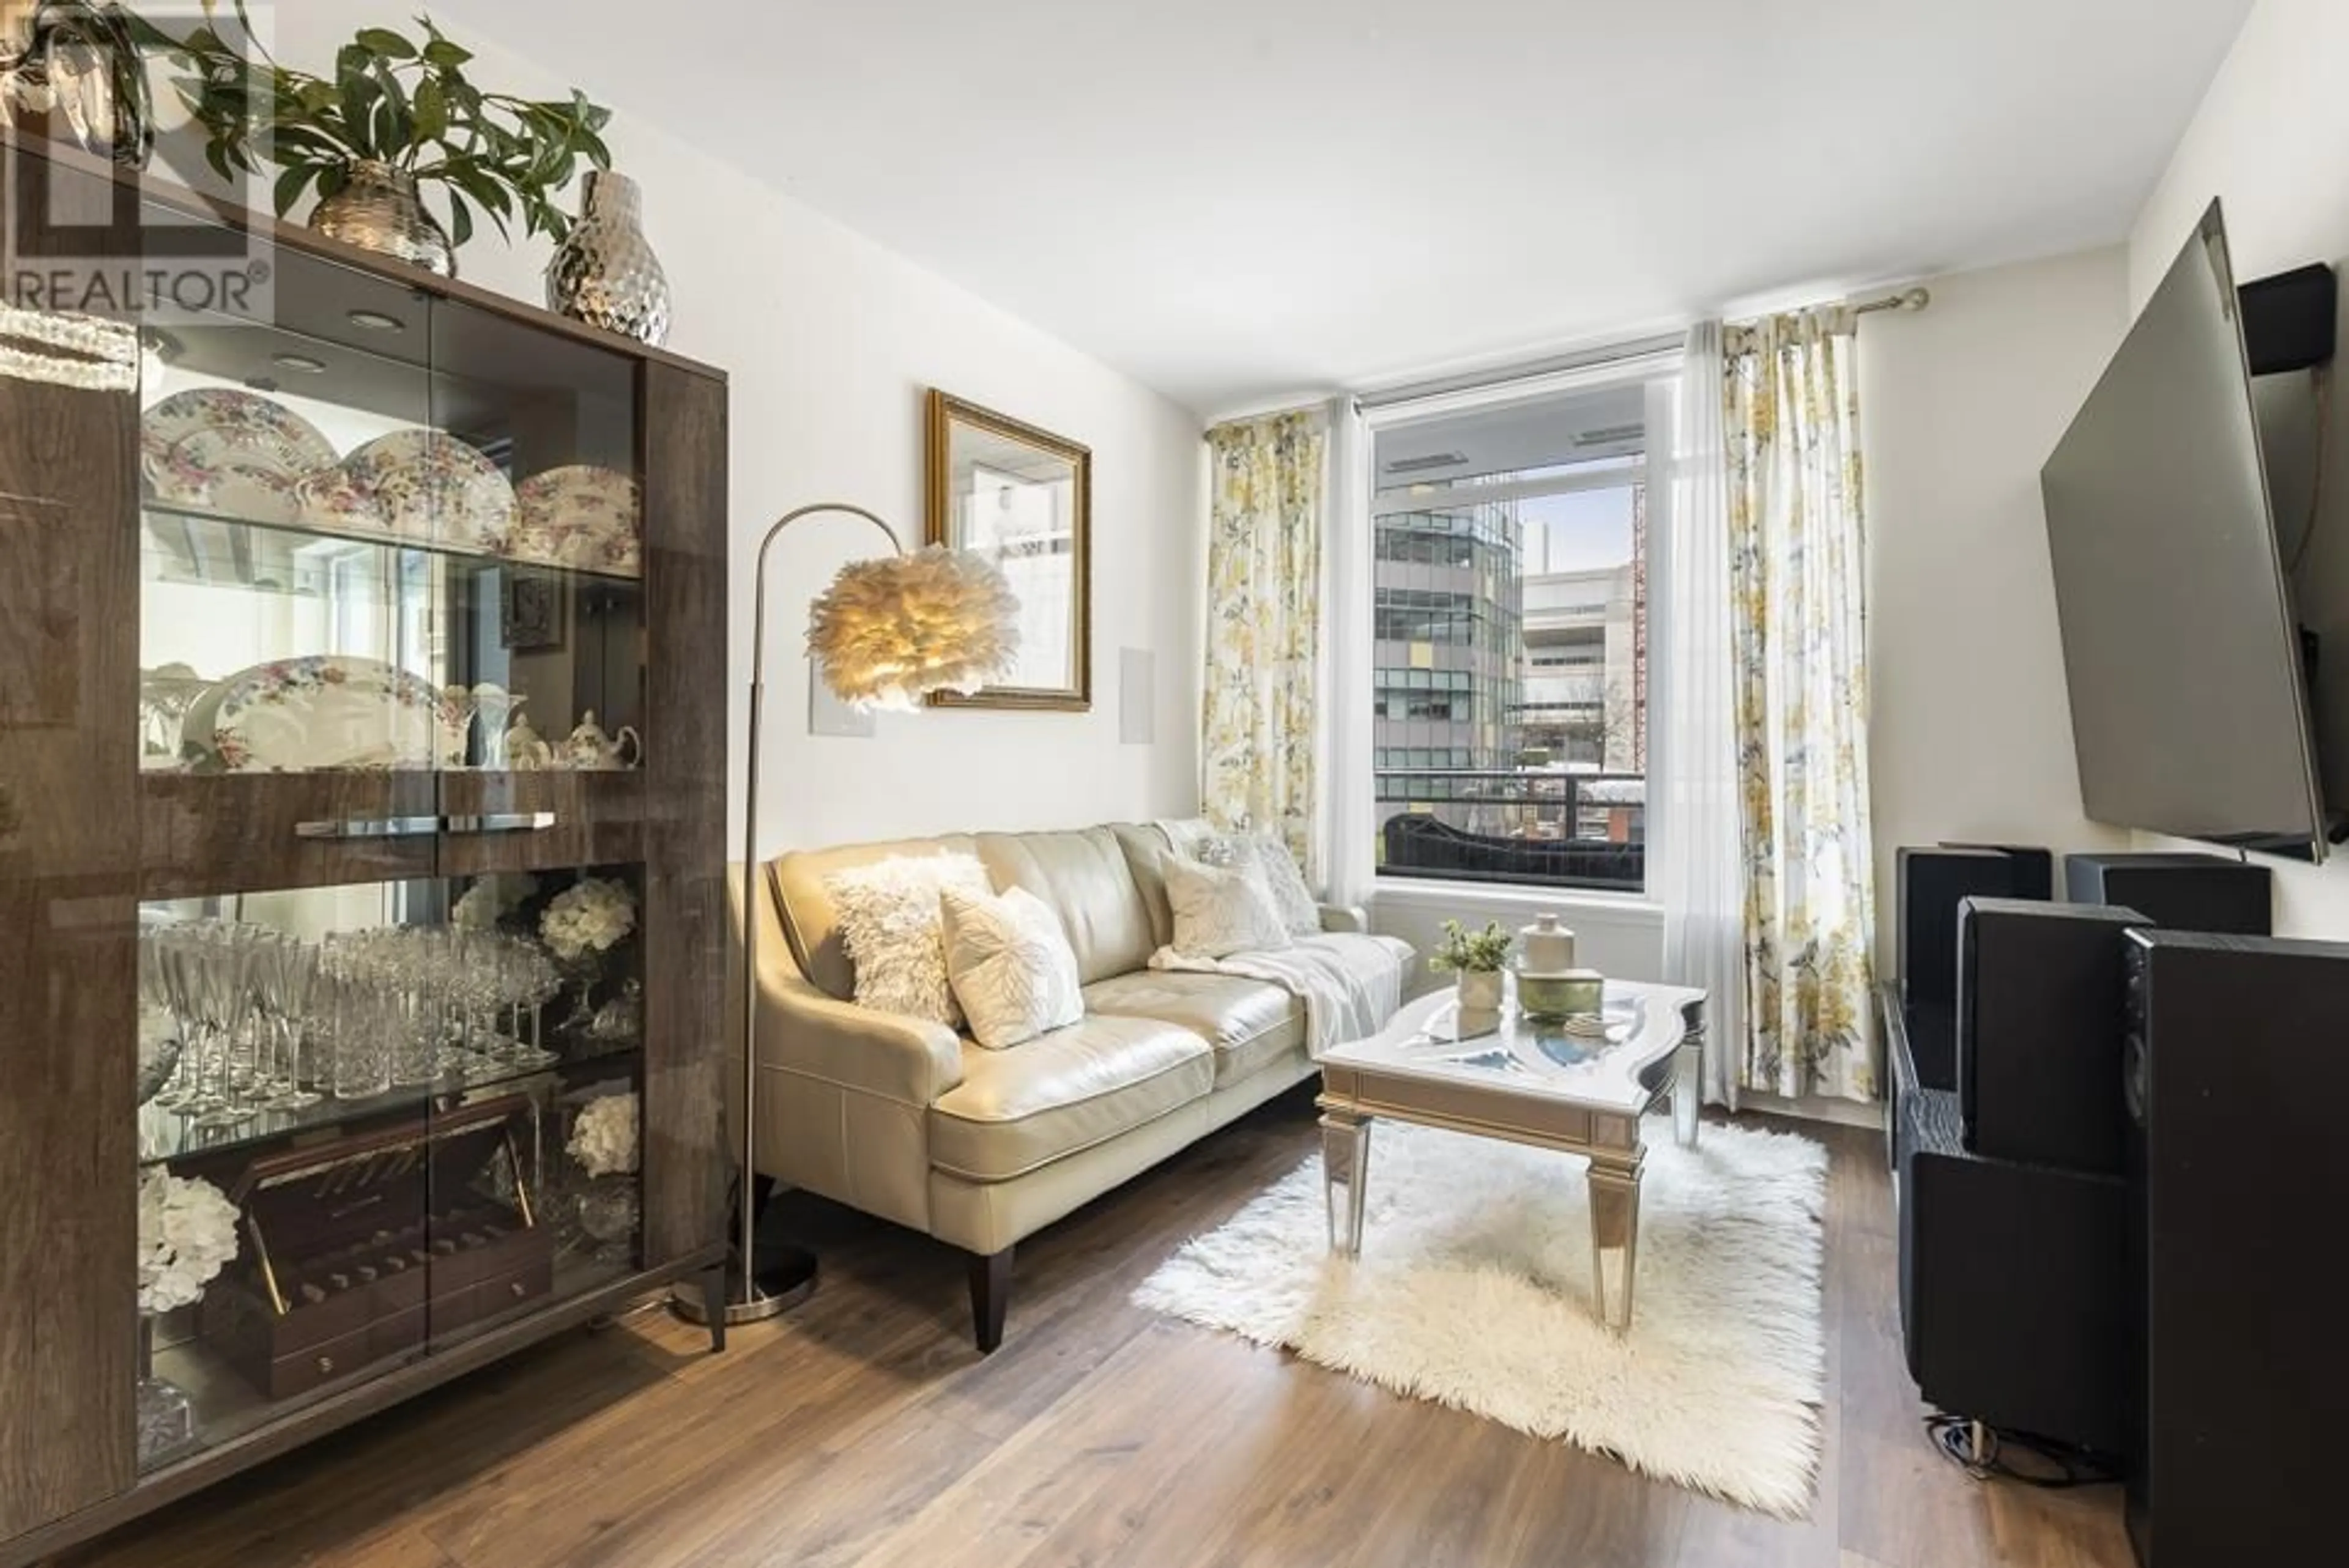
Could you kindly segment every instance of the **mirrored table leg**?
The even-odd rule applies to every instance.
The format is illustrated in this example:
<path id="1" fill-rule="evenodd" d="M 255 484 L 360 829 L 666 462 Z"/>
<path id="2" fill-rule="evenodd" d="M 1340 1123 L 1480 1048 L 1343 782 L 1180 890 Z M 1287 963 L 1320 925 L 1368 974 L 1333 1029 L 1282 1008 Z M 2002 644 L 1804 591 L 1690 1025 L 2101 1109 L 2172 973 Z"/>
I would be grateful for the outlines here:
<path id="1" fill-rule="evenodd" d="M 1588 1177 L 1592 1234 L 1594 1302 L 1600 1322 L 1618 1333 L 1627 1330 L 1632 1316 L 1641 1172 L 1639 1163 L 1626 1168 L 1605 1165 L 1594 1158 Z"/>
<path id="2" fill-rule="evenodd" d="M 1693 1149 L 1698 1145 L 1702 1088 L 1702 1033 L 1699 1029 L 1689 1034 L 1677 1053 L 1672 1090 L 1672 1115 L 1676 1145 L 1683 1149 Z"/>
<path id="3" fill-rule="evenodd" d="M 1325 1112 L 1321 1119 L 1330 1244 L 1332 1251 L 1348 1258 L 1360 1256 L 1362 1232 L 1371 1132 L 1371 1119 L 1350 1112 L 1332 1109 Z"/>

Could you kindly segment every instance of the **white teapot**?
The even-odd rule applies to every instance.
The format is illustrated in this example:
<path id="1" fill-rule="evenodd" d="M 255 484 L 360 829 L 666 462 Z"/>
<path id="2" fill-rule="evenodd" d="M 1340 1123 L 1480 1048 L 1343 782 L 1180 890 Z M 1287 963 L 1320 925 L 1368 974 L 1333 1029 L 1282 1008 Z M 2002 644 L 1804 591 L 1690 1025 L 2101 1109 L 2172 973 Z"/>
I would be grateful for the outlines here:
<path id="1" fill-rule="evenodd" d="M 641 763 L 644 755 L 641 738 L 633 727 L 622 726 L 616 736 L 608 735 L 597 723 L 594 710 L 587 710 L 569 737 L 555 744 L 555 762 L 562 768 L 584 770 L 603 770 L 632 768 Z"/>
<path id="2" fill-rule="evenodd" d="M 547 769 L 556 766 L 553 749 L 549 743 L 539 736 L 525 717 L 517 716 L 504 738 L 507 768 L 517 771 Z"/>

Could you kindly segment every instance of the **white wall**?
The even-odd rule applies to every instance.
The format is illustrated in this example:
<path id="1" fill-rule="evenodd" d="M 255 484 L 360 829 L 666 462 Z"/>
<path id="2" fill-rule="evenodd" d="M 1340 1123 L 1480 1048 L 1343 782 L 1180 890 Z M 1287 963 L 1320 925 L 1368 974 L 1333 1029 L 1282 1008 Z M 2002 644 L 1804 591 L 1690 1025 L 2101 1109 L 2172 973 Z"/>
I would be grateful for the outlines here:
<path id="1" fill-rule="evenodd" d="M 2342 0 L 2260 0 L 2138 220 L 2130 238 L 2128 273 L 2132 309 L 2149 296 L 2212 197 L 2222 200 L 2235 270 L 2245 280 L 2318 261 L 2349 267 L 2349 14 Z M 2328 499 L 2299 587 L 2302 616 L 2323 634 L 2326 645 L 2318 729 L 2328 769 L 2328 791 L 2338 802 L 2349 791 L 2349 401 L 2337 396 L 2327 440 Z M 2278 930 L 2288 934 L 2349 940 L 2349 859 L 2319 869 L 2272 861 L 2278 872 Z M 2281 526 L 2287 538 L 2298 537 L 2289 511 Z M 2279 482 L 2279 509 L 2290 505 Z"/>
<path id="2" fill-rule="evenodd" d="M 730 689 L 731 732 L 739 736 L 747 701 L 751 550 L 768 521 L 792 507 L 823 499 L 855 501 L 892 519 L 909 543 L 922 530 L 922 389 L 933 384 L 1089 445 L 1093 451 L 1093 712 L 1084 715 L 944 712 L 881 717 L 875 739 L 813 738 L 807 734 L 807 665 L 800 645 L 806 602 L 844 561 L 873 552 L 879 540 L 854 519 L 817 519 L 795 526 L 774 552 L 762 850 L 969 827 L 1033 827 L 1190 813 L 1196 802 L 1195 704 L 1204 552 L 1200 427 L 1177 405 L 665 132 L 658 120 L 694 113 L 692 103 L 630 105 L 626 81 L 575 84 L 618 110 L 609 138 L 618 167 L 644 185 L 647 228 L 669 273 L 678 299 L 671 348 L 728 369 L 731 377 L 730 497 L 736 551 Z M 291 64 L 317 70 L 355 26 L 384 21 L 383 6 L 350 0 L 278 6 L 274 51 Z M 526 58 L 456 29 L 481 56 L 468 72 L 482 87 L 560 97 L 567 87 L 555 38 Z M 503 250 L 492 231 L 466 247 L 460 263 L 468 279 L 525 299 L 540 299 L 546 240 Z M 1121 647 L 1154 650 L 1157 677 L 1155 745 L 1119 745 L 1116 676 Z"/>
<path id="3" fill-rule="evenodd" d="M 1895 848 L 1947 840 L 2044 844 L 2063 849 L 2127 848 L 2127 838 L 2083 818 L 2037 471 L 2125 334 L 2127 253 L 2117 248 L 1930 280 L 1933 303 L 1922 313 L 1870 315 L 1861 328 L 1859 365 L 1870 563 L 1868 637 L 1872 688 L 1870 762 L 1878 881 L 1879 960 L 1889 975 L 1896 927 Z"/>

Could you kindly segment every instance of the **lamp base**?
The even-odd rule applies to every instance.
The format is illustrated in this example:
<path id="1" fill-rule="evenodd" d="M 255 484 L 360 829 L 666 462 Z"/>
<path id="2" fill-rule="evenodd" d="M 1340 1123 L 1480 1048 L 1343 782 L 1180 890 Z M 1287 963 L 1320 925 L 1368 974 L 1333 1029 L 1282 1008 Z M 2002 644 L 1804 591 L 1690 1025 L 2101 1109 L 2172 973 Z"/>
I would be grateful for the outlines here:
<path id="1" fill-rule="evenodd" d="M 724 1292 L 724 1321 L 730 1326 L 770 1320 L 803 1303 L 812 1295 L 818 1279 L 816 1256 L 802 1249 L 788 1246 L 777 1248 L 761 1247 L 758 1269 L 746 1282 L 737 1260 L 729 1258 Z M 707 1325 L 710 1319 L 705 1295 L 697 1282 L 680 1280 L 670 1292 L 670 1309 L 679 1317 L 693 1324 Z"/>

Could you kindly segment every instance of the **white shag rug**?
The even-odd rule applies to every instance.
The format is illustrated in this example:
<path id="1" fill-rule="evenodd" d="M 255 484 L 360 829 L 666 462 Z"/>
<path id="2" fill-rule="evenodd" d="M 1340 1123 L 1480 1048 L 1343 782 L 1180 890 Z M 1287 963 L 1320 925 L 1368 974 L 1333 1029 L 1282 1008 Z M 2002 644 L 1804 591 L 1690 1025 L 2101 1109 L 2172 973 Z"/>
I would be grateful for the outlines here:
<path id="1" fill-rule="evenodd" d="M 1375 1124 L 1362 1256 L 1350 1264 L 1329 1253 L 1321 1161 L 1318 1154 L 1217 1230 L 1190 1242 L 1134 1292 L 1139 1305 L 1269 1345 L 1404 1394 L 1471 1411 L 1525 1432 L 1616 1456 L 1633 1470 L 1784 1518 L 1806 1517 L 1813 1498 L 1825 1387 L 1822 1277 L 1827 1151 L 1800 1136 L 1711 1123 L 1692 1152 L 1674 1145 L 1667 1119 L 1651 1119 L 1642 1189 L 1633 1323 L 1627 1336 L 1610 1335 L 1592 1316 L 1586 1162 L 1577 1157 L 1390 1121 Z"/>

